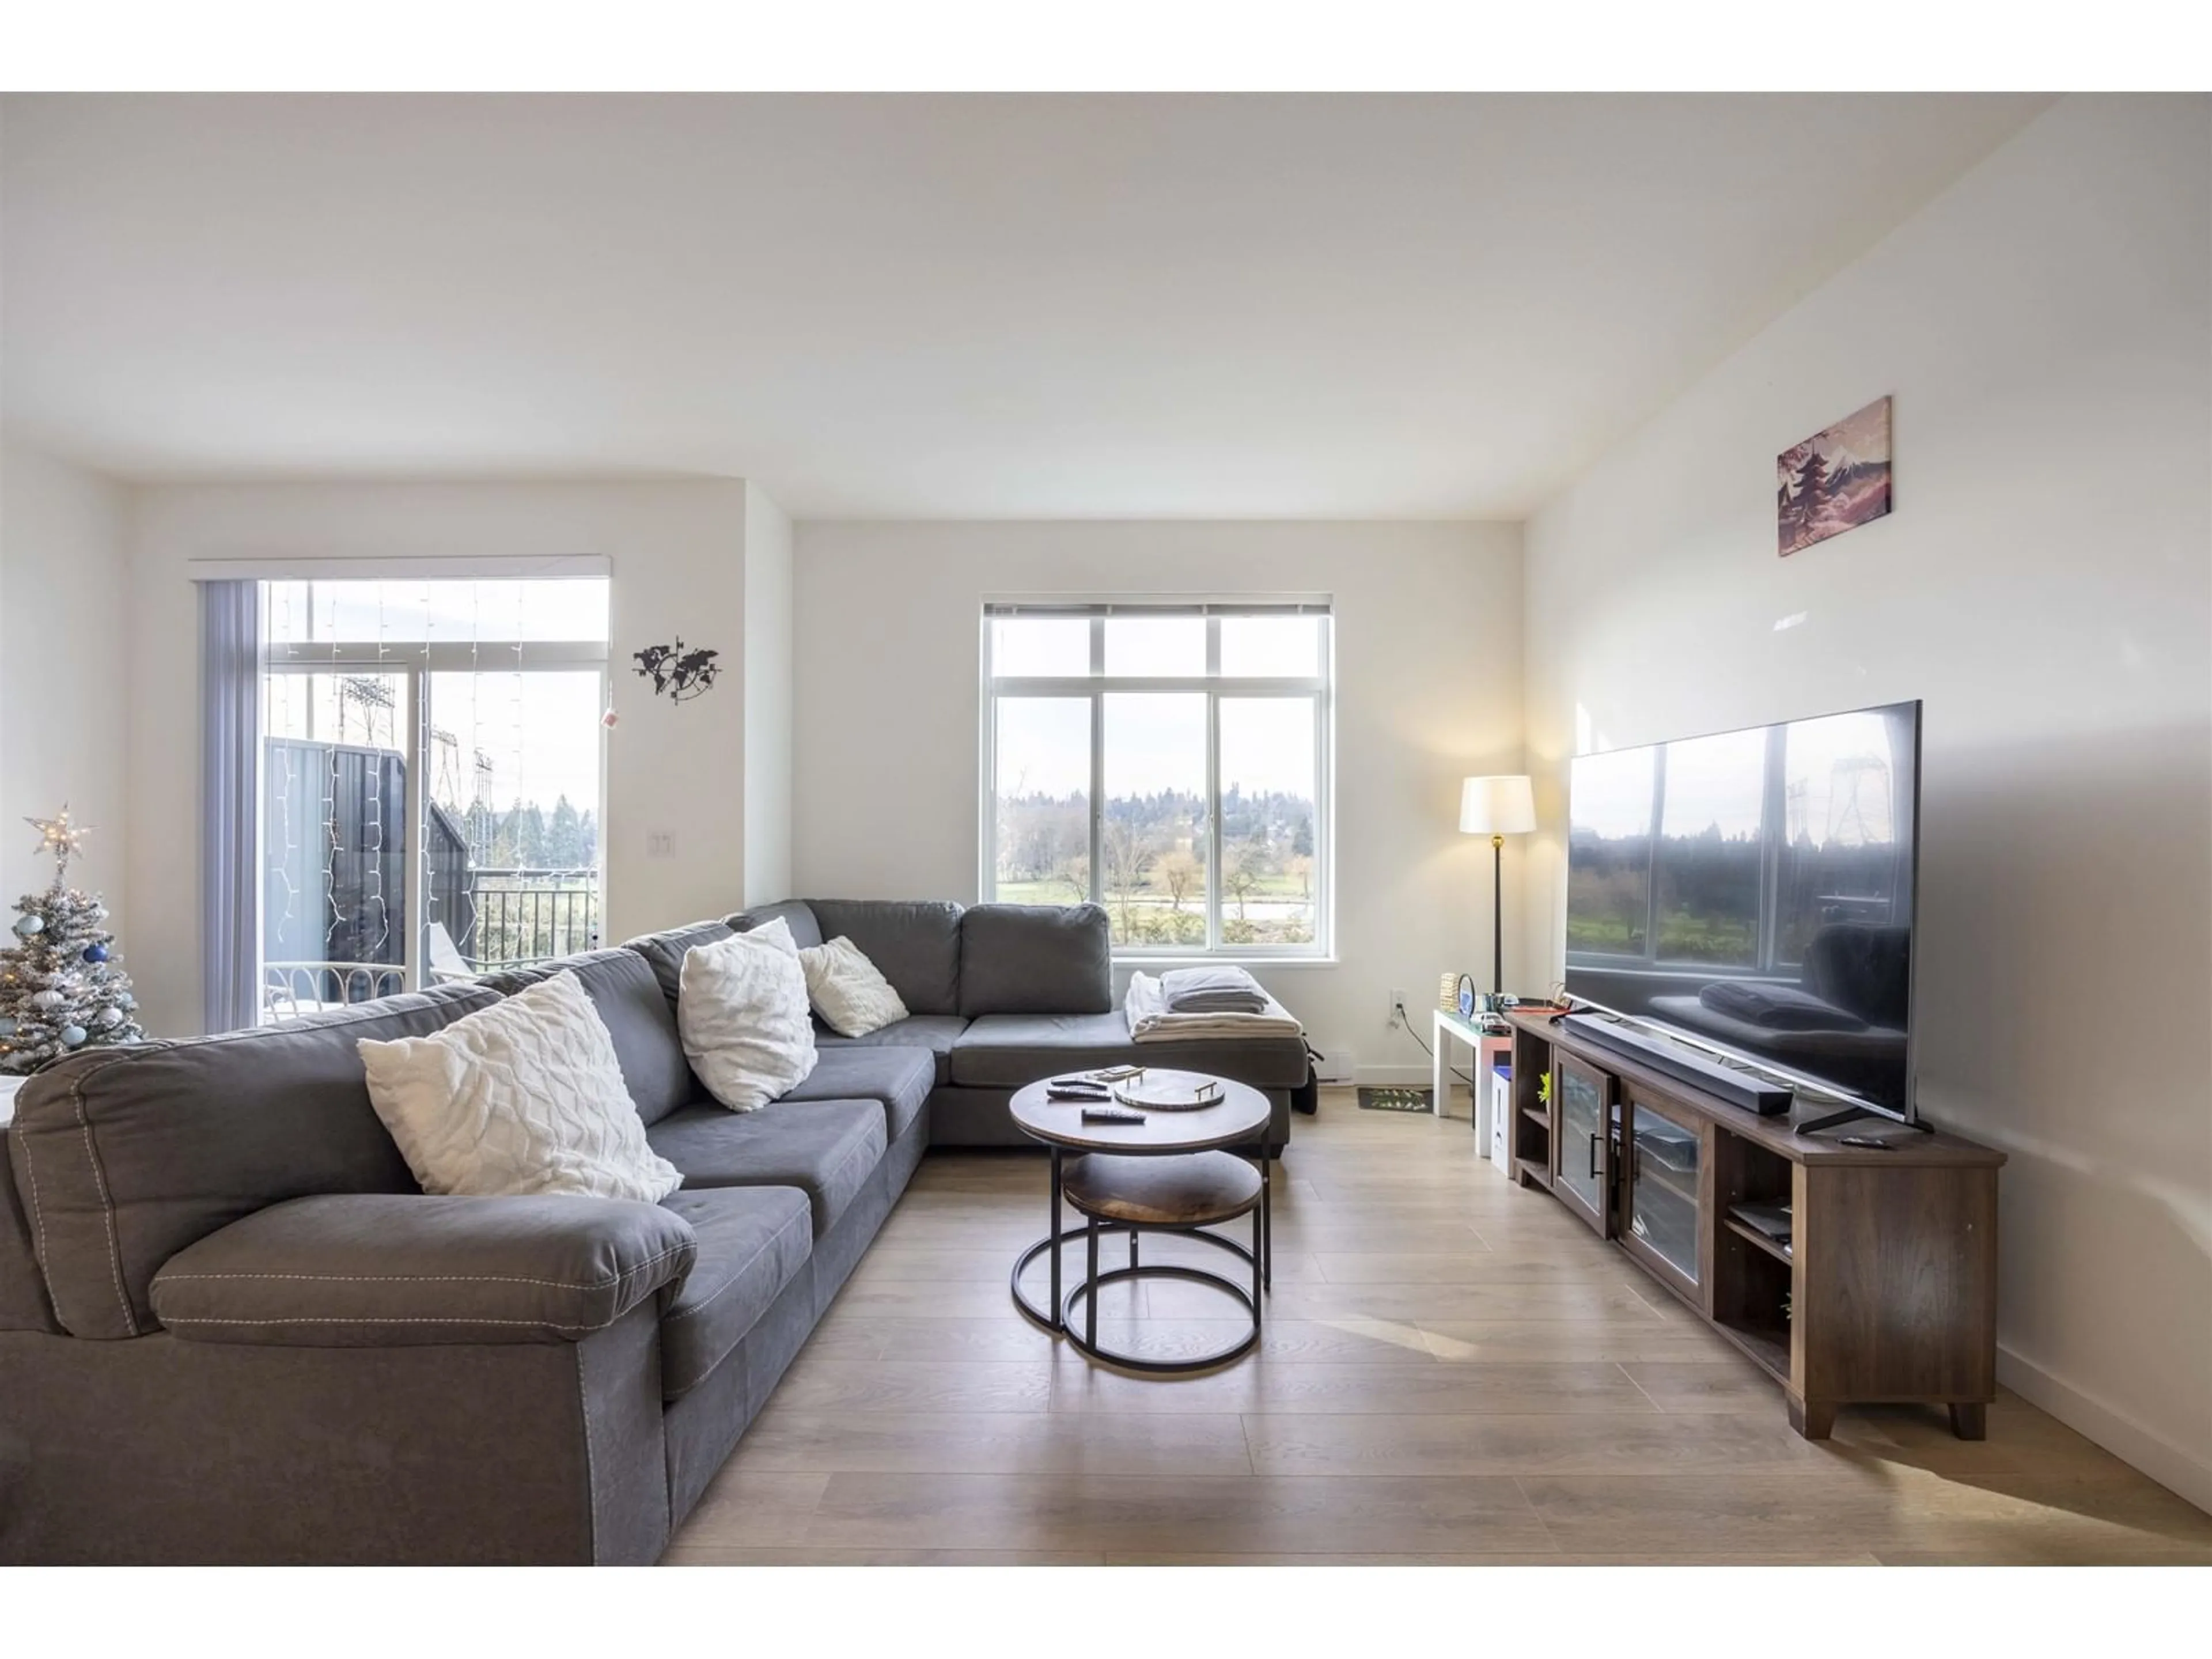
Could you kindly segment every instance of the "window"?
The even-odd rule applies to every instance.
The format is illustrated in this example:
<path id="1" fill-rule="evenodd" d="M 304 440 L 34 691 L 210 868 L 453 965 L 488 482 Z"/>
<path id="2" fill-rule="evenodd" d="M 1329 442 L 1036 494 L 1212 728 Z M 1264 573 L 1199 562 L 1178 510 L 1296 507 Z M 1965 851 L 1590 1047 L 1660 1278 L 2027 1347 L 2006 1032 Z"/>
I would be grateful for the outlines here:
<path id="1" fill-rule="evenodd" d="M 599 579 L 552 580 L 263 582 L 266 660 L 262 685 L 260 1014 L 266 1020 L 581 951 L 599 942 L 602 714 L 606 707 L 608 583 Z"/>
<path id="2" fill-rule="evenodd" d="M 1009 902 L 1066 903 L 1091 899 L 1105 908 L 1119 954 L 1320 957 L 1328 951 L 1331 619 L 1325 602 L 986 605 L 983 617 L 985 788 L 981 887 L 987 897 Z"/>

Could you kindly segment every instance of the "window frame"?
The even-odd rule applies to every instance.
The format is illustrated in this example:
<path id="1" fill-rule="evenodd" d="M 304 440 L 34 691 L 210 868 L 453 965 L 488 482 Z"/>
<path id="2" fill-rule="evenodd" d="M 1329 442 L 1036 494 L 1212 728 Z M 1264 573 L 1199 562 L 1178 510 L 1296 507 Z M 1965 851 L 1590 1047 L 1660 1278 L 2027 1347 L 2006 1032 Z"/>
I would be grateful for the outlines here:
<path id="1" fill-rule="evenodd" d="M 1087 700 L 1090 711 L 1087 860 L 1091 902 L 1103 905 L 1106 698 L 1117 694 L 1196 694 L 1206 697 L 1206 943 L 1199 946 L 1131 942 L 1111 946 L 1115 963 L 1136 965 L 1248 959 L 1281 963 L 1334 962 L 1334 622 L 1332 600 L 1327 596 L 1301 595 L 1265 599 L 1075 601 L 1064 599 L 987 600 L 981 609 L 979 893 L 994 901 L 998 882 L 997 718 L 1000 698 Z M 1222 856 L 1221 705 L 1224 701 L 1271 698 L 1307 702 L 1314 710 L 1313 940 L 1301 943 L 1231 943 L 1222 939 L 1224 905 Z M 1107 675 L 1106 624 L 1114 617 L 1200 617 L 1206 623 L 1206 672 L 1196 675 Z M 1310 616 L 1319 622 L 1318 673 L 1310 676 L 1222 676 L 1221 625 L 1225 618 Z M 1090 624 L 1088 672 L 1080 675 L 998 677 L 992 664 L 995 621 L 1085 619 Z"/>
<path id="2" fill-rule="evenodd" d="M 430 678 L 438 673 L 597 672 L 602 708 L 611 697 L 611 640 L 531 641 L 489 635 L 470 641 L 315 639 L 280 641 L 271 639 L 265 613 L 276 586 L 285 581 L 305 581 L 311 617 L 315 581 L 393 580 L 387 574 L 354 575 L 258 575 L 264 614 L 260 696 L 271 678 L 324 673 L 382 674 L 406 679 L 410 706 L 403 752 L 407 782 L 404 808 L 412 835 L 403 869 L 402 909 L 409 931 L 400 981 L 410 992 L 428 988 L 428 897 L 421 875 L 422 823 L 431 740 Z M 595 852 L 594 874 L 602 918 L 607 897 L 607 746 L 603 726 L 598 748 L 598 798 L 594 807 L 601 828 Z M 255 793 L 261 801 L 264 731 L 257 738 Z M 255 865 L 259 871 L 266 854 L 258 840 L 266 803 L 257 813 Z M 526 579 L 492 574 L 430 579 L 504 581 Z M 611 582 L 604 573 L 579 573 L 570 579 Z M 257 914 L 256 941 L 265 938 L 265 921 Z M 510 653 L 512 661 L 486 660 L 488 653 Z"/>

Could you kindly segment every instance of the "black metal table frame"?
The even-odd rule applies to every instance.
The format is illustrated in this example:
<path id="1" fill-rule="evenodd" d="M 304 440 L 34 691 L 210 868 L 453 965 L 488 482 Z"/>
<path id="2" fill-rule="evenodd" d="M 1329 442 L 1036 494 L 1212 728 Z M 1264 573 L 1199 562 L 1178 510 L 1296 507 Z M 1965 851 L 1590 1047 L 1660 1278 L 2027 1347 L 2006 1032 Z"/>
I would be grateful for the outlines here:
<path id="1" fill-rule="evenodd" d="M 1018 1310 L 1033 1323 L 1067 1341 L 1087 1357 L 1132 1371 L 1168 1375 L 1206 1370 L 1232 1362 L 1252 1350 L 1261 1338 L 1261 1304 L 1272 1284 L 1272 1156 L 1263 1142 L 1255 1159 L 1261 1173 L 1261 1196 L 1253 1215 L 1254 1244 L 1251 1249 L 1200 1224 L 1140 1224 L 1086 1218 L 1083 1228 L 1063 1228 L 1062 1146 L 1048 1142 L 1050 1157 L 1050 1231 L 1018 1256 L 1010 1279 L 1011 1296 Z M 1097 1288 L 1107 1283 L 1147 1277 L 1172 1278 L 1207 1284 L 1234 1297 L 1249 1314 L 1253 1329 L 1239 1344 L 1208 1355 L 1178 1360 L 1146 1359 L 1103 1348 L 1096 1341 Z M 1254 1269 L 1254 1291 L 1205 1269 L 1170 1263 L 1146 1265 L 1139 1261 L 1139 1238 L 1150 1231 L 1196 1239 L 1231 1253 Z M 1050 1312 L 1039 1309 L 1024 1291 L 1020 1279 L 1030 1264 L 1042 1253 L 1050 1256 Z M 1080 1234 L 1086 1239 L 1085 1278 L 1062 1295 L 1061 1249 Z M 1099 1237 L 1115 1231 L 1129 1235 L 1129 1265 L 1100 1273 L 1097 1262 Z M 1085 1299 L 1088 1315 L 1083 1333 L 1075 1331 L 1073 1313 L 1078 1298 Z M 1109 1155 L 1183 1156 L 1196 1149 L 1176 1148 L 1157 1152 L 1115 1152 Z"/>

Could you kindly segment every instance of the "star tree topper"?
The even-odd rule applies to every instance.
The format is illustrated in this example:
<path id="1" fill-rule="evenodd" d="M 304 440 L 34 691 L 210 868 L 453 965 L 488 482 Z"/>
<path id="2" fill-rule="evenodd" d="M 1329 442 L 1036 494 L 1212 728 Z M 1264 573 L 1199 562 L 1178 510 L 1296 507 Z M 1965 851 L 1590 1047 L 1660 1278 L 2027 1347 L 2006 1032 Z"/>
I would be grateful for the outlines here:
<path id="1" fill-rule="evenodd" d="M 40 832 L 40 839 L 34 853 L 52 852 L 57 859 L 57 880 L 58 884 L 70 858 L 81 852 L 82 841 L 91 833 L 92 827 L 74 823 L 71 819 L 67 803 L 53 818 L 26 817 L 26 821 Z"/>

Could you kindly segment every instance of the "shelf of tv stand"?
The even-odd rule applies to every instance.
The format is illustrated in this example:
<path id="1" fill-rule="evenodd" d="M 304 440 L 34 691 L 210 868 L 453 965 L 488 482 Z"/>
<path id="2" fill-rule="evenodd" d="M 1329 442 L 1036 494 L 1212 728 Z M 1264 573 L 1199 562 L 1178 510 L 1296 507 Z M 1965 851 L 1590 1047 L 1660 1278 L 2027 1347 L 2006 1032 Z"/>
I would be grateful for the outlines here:
<path id="1" fill-rule="evenodd" d="M 1731 1216 L 1723 1216 L 1722 1220 L 1727 1231 L 1785 1264 L 1795 1262 L 1791 1247 L 1777 1242 L 1765 1234 Z"/>
<path id="2" fill-rule="evenodd" d="M 1790 1338 L 1786 1325 L 1778 1328 L 1716 1322 L 1712 1328 L 1755 1363 L 1786 1383 L 1791 1371 Z"/>
<path id="3" fill-rule="evenodd" d="M 1858 1127 L 1885 1146 L 1844 1146 L 1835 1133 L 1802 1134 L 1796 1126 L 1827 1109 L 1810 1104 L 1789 1116 L 1761 1117 L 1559 1027 L 1545 1016 L 1513 1014 L 1516 1086 L 1531 1089 L 1567 1054 L 1610 1077 L 1626 1125 L 1640 1103 L 1698 1139 L 1698 1173 L 1687 1178 L 1645 1155 L 1617 1157 L 1605 1231 L 1626 1256 L 1782 1385 L 1792 1425 L 1809 1438 L 1826 1438 L 1838 1407 L 1857 1402 L 1946 1405 L 1957 1434 L 1979 1439 L 1995 1390 L 1997 1185 L 2003 1154 L 1957 1137 L 1875 1121 Z M 1664 1273 L 1647 1245 L 1625 1233 L 1638 1180 L 1693 1206 L 1698 1255 L 1694 1273 L 1671 1261 Z M 1797 1230 L 1786 1247 L 1728 1214 L 1733 1204 L 1788 1200 Z M 1515 1172 L 1523 1186 L 1553 1189 L 1540 1160 L 1549 1143 L 1519 1126 Z"/>
<path id="4" fill-rule="evenodd" d="M 1550 1126 L 1549 1112 L 1540 1109 L 1532 1108 L 1523 1108 L 1521 1114 L 1523 1117 L 1542 1127 L 1548 1132 Z"/>

